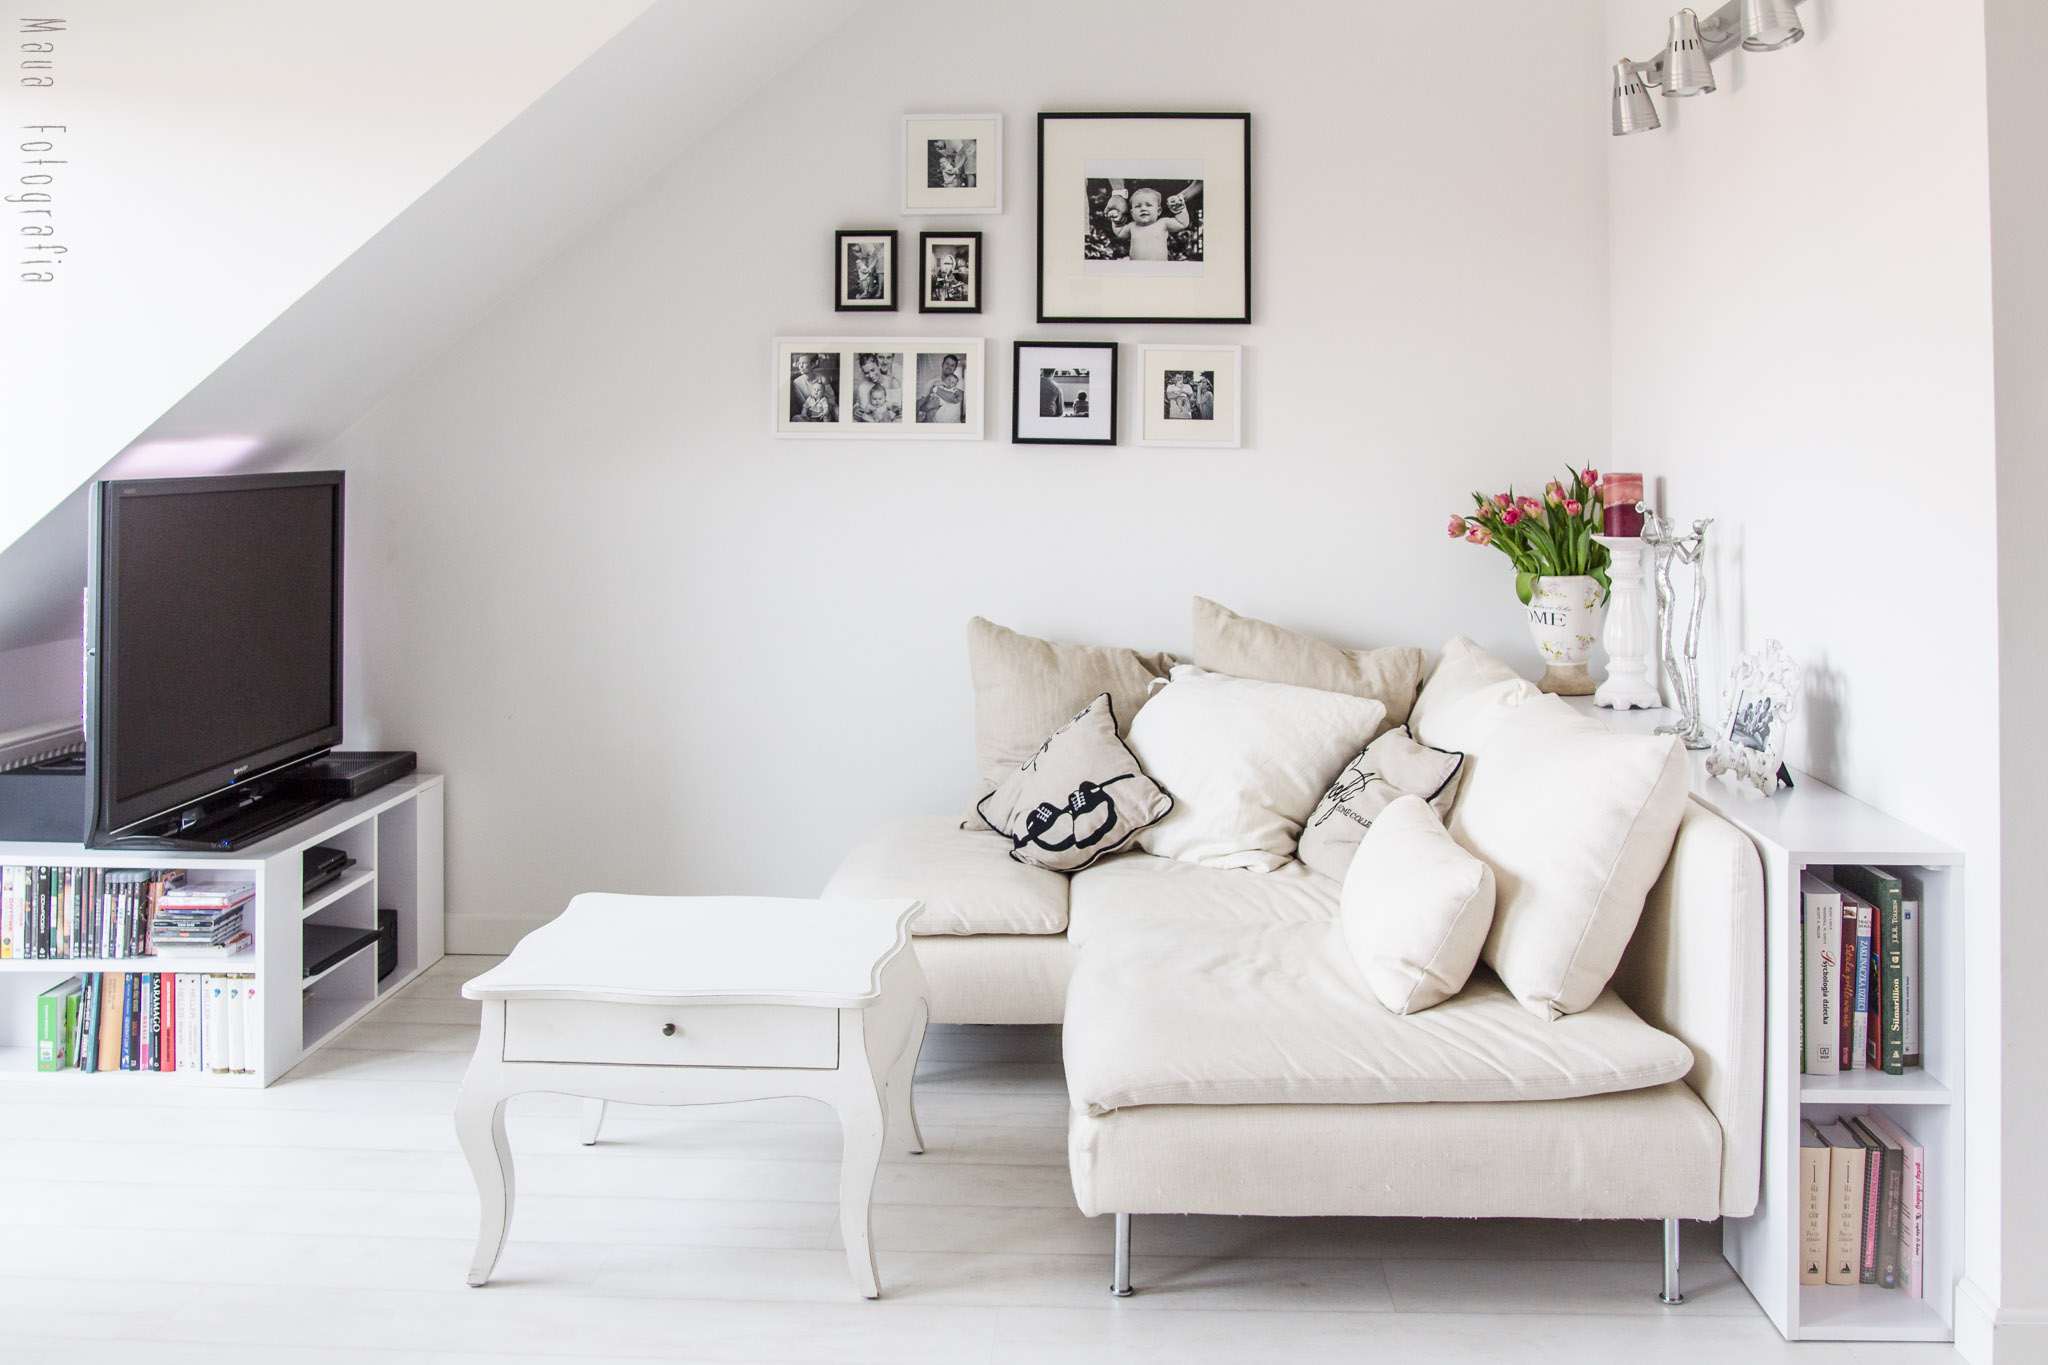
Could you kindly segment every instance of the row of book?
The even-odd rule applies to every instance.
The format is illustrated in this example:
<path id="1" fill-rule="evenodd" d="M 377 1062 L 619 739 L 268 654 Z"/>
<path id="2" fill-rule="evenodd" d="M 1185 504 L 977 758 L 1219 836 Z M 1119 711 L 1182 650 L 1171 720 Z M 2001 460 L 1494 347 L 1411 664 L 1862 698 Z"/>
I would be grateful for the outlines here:
<path id="1" fill-rule="evenodd" d="M 231 1072 L 251 1072 L 256 1013 L 256 981 L 252 975 L 154 972 L 76 975 L 42 993 L 37 1000 L 38 1070 Z"/>
<path id="2" fill-rule="evenodd" d="M 1808 872 L 1802 876 L 1802 1072 L 1827 1076 L 1861 1068 L 1897 1075 L 1922 1062 L 1921 885 L 1910 873 L 1897 874 L 1875 867 L 1841 865 L 1830 879 Z"/>
<path id="3" fill-rule="evenodd" d="M 1926 1160 L 1924 1150 L 1913 1137 L 1882 1114 L 1871 1112 L 1825 1124 L 1802 1120 L 1801 1180 L 1801 1284 L 1874 1285 L 1923 1298 L 1926 1213 Z"/>
<path id="4" fill-rule="evenodd" d="M 33 959 L 111 958 L 147 955 L 150 950 L 149 928 L 163 893 L 182 884 L 184 872 L 51 866 L 8 865 L 0 868 L 0 958 Z"/>

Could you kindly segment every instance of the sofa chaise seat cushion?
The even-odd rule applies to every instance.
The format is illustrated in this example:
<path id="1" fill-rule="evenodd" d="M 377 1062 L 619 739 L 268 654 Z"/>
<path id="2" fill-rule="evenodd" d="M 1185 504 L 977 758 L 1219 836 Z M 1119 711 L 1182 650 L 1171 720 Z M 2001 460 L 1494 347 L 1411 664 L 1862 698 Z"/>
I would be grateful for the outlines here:
<path id="1" fill-rule="evenodd" d="M 1247 924 L 1329 923 L 1337 920 L 1342 885 L 1294 860 L 1271 872 L 1213 867 L 1134 851 L 1109 858 L 1073 876 L 1070 888 L 1068 935 L 1077 948 L 1113 926 L 1161 919 L 1184 925 L 1215 922 Z"/>
<path id="2" fill-rule="evenodd" d="M 821 894 L 828 899 L 918 898 L 924 905 L 911 927 L 914 935 L 1058 935 L 1068 927 L 1069 877 L 1062 873 L 1019 863 L 1009 857 L 1009 839 L 991 831 L 962 829 L 958 815 L 918 815 L 895 819 L 883 825 L 846 857 Z"/>
<path id="3" fill-rule="evenodd" d="M 1685 1078 L 1695 1059 L 1684 1043 L 1644 1022 L 1610 989 L 1585 1011 L 1555 1021 L 1537 1018 L 1488 973 L 1477 973 L 1458 995 L 1428 1011 L 1402 1017 L 1382 1006 L 1363 980 L 1334 923 L 1258 924 L 1156 920 L 1119 925 L 1093 936 L 1080 950 L 1068 991 L 1064 1045 L 1067 1080 L 1074 1109 L 1089 1115 L 1156 1105 L 1391 1105 L 1448 1102 L 1554 1101 L 1662 1086 Z"/>

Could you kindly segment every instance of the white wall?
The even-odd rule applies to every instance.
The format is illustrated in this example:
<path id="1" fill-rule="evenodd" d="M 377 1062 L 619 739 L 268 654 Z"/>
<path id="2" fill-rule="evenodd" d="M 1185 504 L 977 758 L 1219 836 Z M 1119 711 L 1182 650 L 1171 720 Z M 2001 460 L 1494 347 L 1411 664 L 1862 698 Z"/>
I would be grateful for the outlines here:
<path id="1" fill-rule="evenodd" d="M 2048 757 L 2048 721 L 2037 699 L 2048 664 L 2041 595 L 2048 582 L 2048 553 L 2039 530 L 2039 509 L 2048 502 L 2048 166 L 2042 155 L 2042 132 L 2048 128 L 2048 95 L 2032 57 L 2048 47 L 2048 9 L 2034 0 L 1990 0 L 1986 7 L 1996 380 L 2000 622 L 2002 848 L 2009 868 L 1998 946 L 2002 967 L 2003 1036 L 2014 1041 L 2000 1058 L 2002 1147 L 2019 1158 L 2005 1163 L 1999 1185 L 2002 1219 L 1995 1356 L 1998 1361 L 2048 1360 L 2048 1249 L 2039 1232 L 2048 1220 L 2048 1174 L 2036 1158 L 2048 1127 L 2048 1059 L 2038 1045 L 2038 963 L 2048 959 L 2048 918 L 2044 918 L 2036 850 L 2048 819 L 2048 791 L 2040 777 Z"/>
<path id="2" fill-rule="evenodd" d="M 1607 453 L 1608 389 L 1602 16 L 1495 0 L 1443 8 L 1386 3 L 1291 7 L 1250 23 L 1242 5 L 1203 0 L 1158 10 L 1061 1 L 1027 7 L 884 3 L 863 10 L 317 460 L 351 470 L 351 609 L 363 638 L 351 744 L 406 744 L 449 775 L 450 945 L 458 950 L 500 949 L 578 890 L 810 893 L 860 834 L 889 814 L 956 806 L 972 785 L 971 712 L 962 627 L 976 612 L 1041 635 L 1187 650 L 1193 593 L 1350 643 L 1439 642 L 1463 630 L 1536 665 L 1503 558 L 1444 538 L 1443 523 L 1479 487 L 1528 483 Z M 1037 328 L 1032 321 L 1036 110 L 1196 107 L 1254 113 L 1255 326 Z M 1237 342 L 1247 346 L 1247 444 L 1239 452 L 1061 449 L 1007 444 L 1008 343 L 1028 335 Z M 987 312 L 977 318 L 837 317 L 830 310 L 832 229 L 895 224 L 909 238 L 948 219 L 899 219 L 898 116 L 967 109 L 1007 114 L 1007 214 L 951 222 L 985 232 Z M 991 438 L 984 444 L 777 443 L 767 435 L 773 335 L 865 331 L 990 337 Z"/>
<path id="3" fill-rule="evenodd" d="M 1857 796 L 1962 848 L 1967 856 L 1968 1235 L 1965 1274 L 1995 1294 L 1999 1272 L 1999 719 L 1990 261 L 1982 7 L 1887 0 L 1808 0 L 1805 42 L 1774 54 L 1734 54 L 1716 63 L 1718 94 L 1659 103 L 1664 129 L 1612 141 L 1609 158 L 1614 465 L 1639 465 L 1667 479 L 1666 511 L 1682 519 L 1716 517 L 1702 688 L 1712 718 L 1732 655 L 1775 636 L 1800 660 L 1806 682 L 1789 758 Z M 1608 6 L 1610 49 L 1646 60 L 1662 42 L 1672 6 L 1664 0 L 1616 0 Z"/>

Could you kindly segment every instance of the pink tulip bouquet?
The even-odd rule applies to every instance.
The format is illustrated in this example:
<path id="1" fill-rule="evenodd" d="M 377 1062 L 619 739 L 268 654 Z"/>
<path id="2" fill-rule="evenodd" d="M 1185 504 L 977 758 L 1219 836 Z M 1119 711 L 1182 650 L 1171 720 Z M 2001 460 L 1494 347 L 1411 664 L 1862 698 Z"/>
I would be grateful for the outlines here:
<path id="1" fill-rule="evenodd" d="M 1604 591 L 1612 589 L 1607 573 L 1610 552 L 1592 538 L 1601 530 L 1603 505 L 1598 470 L 1574 471 L 1567 465 L 1568 481 L 1551 480 L 1540 499 L 1503 492 L 1490 497 L 1474 492 L 1476 512 L 1451 517 L 1447 534 L 1480 545 L 1493 545 L 1509 557 L 1515 568 L 1518 598 L 1527 606 L 1539 576 L 1593 576 Z"/>

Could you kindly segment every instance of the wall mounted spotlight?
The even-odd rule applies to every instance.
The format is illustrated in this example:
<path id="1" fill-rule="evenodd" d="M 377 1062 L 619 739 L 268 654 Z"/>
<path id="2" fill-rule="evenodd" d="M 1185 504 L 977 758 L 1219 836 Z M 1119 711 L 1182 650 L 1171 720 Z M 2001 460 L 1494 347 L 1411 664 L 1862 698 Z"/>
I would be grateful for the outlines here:
<path id="1" fill-rule="evenodd" d="M 1729 0 L 1703 20 L 1687 7 L 1672 16 L 1667 47 L 1648 63 L 1623 59 L 1615 64 L 1612 98 L 1612 133 L 1617 136 L 1654 129 L 1661 124 L 1646 88 L 1656 86 L 1666 98 L 1714 93 L 1716 87 L 1710 62 L 1739 45 L 1748 52 L 1776 51 L 1799 41 L 1805 35 L 1794 8 L 1799 0 Z"/>

